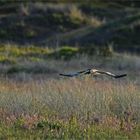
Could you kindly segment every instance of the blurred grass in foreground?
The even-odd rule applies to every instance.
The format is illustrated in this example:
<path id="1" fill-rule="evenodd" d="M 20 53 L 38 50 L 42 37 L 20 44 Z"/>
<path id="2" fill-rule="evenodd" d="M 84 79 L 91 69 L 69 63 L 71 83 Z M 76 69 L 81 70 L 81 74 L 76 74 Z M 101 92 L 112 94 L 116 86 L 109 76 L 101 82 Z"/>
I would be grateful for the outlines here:
<path id="1" fill-rule="evenodd" d="M 67 79 L 55 80 L 43 81 L 45 80 L 37 81 L 31 81 L 26 83 L 22 82 L 20 83 L 7 80 L 5 81 L 0 80 L 0 139 L 7 139 L 11 138 L 16 139 L 36 139 L 34 138 L 43 139 L 100 139 L 98 140 L 107 139 L 140 139 L 140 133 L 139 129 L 140 123 L 140 93 L 139 95 L 140 88 L 132 82 L 121 81 L 105 80 L 100 81 L 87 77 L 88 78 L 76 79 Z"/>

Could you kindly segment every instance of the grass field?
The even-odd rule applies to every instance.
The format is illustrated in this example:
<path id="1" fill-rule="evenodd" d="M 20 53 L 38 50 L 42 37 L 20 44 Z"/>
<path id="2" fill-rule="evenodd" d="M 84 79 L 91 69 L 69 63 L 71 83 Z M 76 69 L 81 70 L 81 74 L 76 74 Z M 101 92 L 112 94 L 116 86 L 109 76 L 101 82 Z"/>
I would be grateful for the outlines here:
<path id="1" fill-rule="evenodd" d="M 18 82 L 11 80 L 0 80 L 0 139 L 93 139 L 98 140 L 107 139 L 139 139 L 140 137 L 140 93 L 139 94 L 140 89 L 138 85 L 126 79 L 116 81 L 112 79 L 94 79 L 90 77 L 82 77 L 84 78 L 70 79 L 65 79 L 61 78 L 59 79 L 43 80 L 23 82 Z"/>
<path id="2" fill-rule="evenodd" d="M 76 52 L 79 48 L 72 48 L 66 47 L 58 49 L 38 48 L 32 46 L 26 47 L 28 48 L 6 45 L 8 46 L 1 46 L 0 51 L 1 55 L 0 60 L 0 68 L 1 72 L 0 79 L 0 139 L 6 139 L 10 140 L 21 139 L 30 140 L 35 139 L 39 140 L 46 139 L 79 139 L 104 140 L 113 139 L 117 140 L 122 139 L 129 140 L 136 139 L 140 139 L 140 88 L 139 84 L 140 78 L 139 79 L 140 71 L 139 73 L 140 65 L 140 57 L 135 55 L 114 53 L 110 56 L 106 57 L 99 55 L 88 56 L 87 54 L 70 55 Z M 96 77 L 85 76 L 70 79 L 57 76 L 60 73 L 65 73 L 77 71 L 89 68 L 94 67 L 116 73 L 128 73 L 127 77 L 120 79 L 113 79 L 109 77 L 102 76 Z M 52 52 L 53 56 L 49 56 Z M 69 58 L 65 60 L 65 56 Z"/>
<path id="3" fill-rule="evenodd" d="M 1 70 L 0 85 L 0 139 L 30 139 L 28 140 L 37 139 L 77 139 L 91 139 L 95 140 L 122 139 L 140 139 L 140 102 L 139 71 L 140 65 L 139 60 L 139 56 L 134 56 L 126 54 L 122 55 L 118 53 L 106 58 L 99 56 L 92 57 L 86 55 L 76 56 L 66 60 L 58 57 L 57 59 L 45 57 L 40 48 L 36 49 L 28 47 L 28 49 L 22 48 L 8 48 L 3 50 L 1 46 L 1 53 L 9 60 L 14 59 L 16 63 L 11 63 L 1 62 L 0 66 Z M 57 76 L 60 72 L 65 73 L 85 69 L 90 67 L 95 67 L 117 73 L 126 73 L 129 75 L 122 79 L 111 79 L 113 78 L 103 76 L 94 78 L 89 76 L 69 79 Z M 35 53 L 33 62 L 29 58 L 33 56 L 31 55 Z M 23 52 L 25 56 L 28 53 L 27 57 L 23 57 Z M 46 53 L 48 55 L 47 50 Z"/>
<path id="4" fill-rule="evenodd" d="M 9 2 L 5 0 L 0 6 L 0 140 L 55 140 L 53 139 L 64 140 L 140 140 L 140 55 L 140 42 L 139 38 L 140 34 L 140 12 L 139 4 L 133 1 L 124 3 L 124 0 L 114 2 L 110 0 L 94 0 L 82 1 L 68 2 L 68 0 L 62 0 L 55 2 L 50 1 L 46 2 Z M 106 75 L 95 77 L 88 75 L 74 78 L 60 77 L 59 73 L 68 73 L 85 70 L 89 68 L 97 68 L 97 69 L 111 72 L 115 74 L 127 74 L 127 76 L 120 79 L 115 79 Z"/>

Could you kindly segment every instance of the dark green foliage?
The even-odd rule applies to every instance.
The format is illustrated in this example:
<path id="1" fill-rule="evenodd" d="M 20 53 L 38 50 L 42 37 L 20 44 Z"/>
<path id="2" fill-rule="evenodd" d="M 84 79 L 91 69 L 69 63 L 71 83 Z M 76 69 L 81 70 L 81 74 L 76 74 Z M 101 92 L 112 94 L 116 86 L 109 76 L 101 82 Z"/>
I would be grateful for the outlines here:
<path id="1" fill-rule="evenodd" d="M 94 45 L 94 47 L 90 46 L 92 47 L 83 47 L 79 48 L 79 54 L 86 54 L 90 56 L 93 55 L 97 55 L 97 49 Z"/>
<path id="2" fill-rule="evenodd" d="M 52 57 L 58 59 L 68 60 L 72 58 L 73 57 L 74 57 L 79 53 L 78 48 L 71 47 L 65 46 L 63 47 L 62 47 L 59 49 L 50 54 L 49 57 Z"/>
<path id="3" fill-rule="evenodd" d="M 30 66 L 27 65 L 23 66 L 25 65 L 20 65 L 16 64 L 18 65 L 13 65 L 6 70 L 8 71 L 5 71 L 5 73 L 10 74 L 14 74 L 23 72 L 26 73 L 32 73 L 36 74 L 40 73 L 44 74 L 42 73 L 55 73 L 56 71 L 56 70 L 49 68 L 46 66 L 46 68 L 43 64 L 42 66 L 40 65 L 35 64 Z"/>
<path id="4" fill-rule="evenodd" d="M 21 72 L 25 70 L 25 69 L 20 66 L 16 65 L 12 66 L 12 67 L 8 69 L 6 73 L 9 74 Z"/>
<path id="5" fill-rule="evenodd" d="M 140 5 L 139 1 L 135 0 L 119 0 L 117 1 L 113 1 L 114 2 L 112 3 L 119 4 L 124 6 L 135 7 L 140 7 Z M 108 2 L 106 3 L 113 2 L 111 1 L 113 0 L 101 0 L 99 1 Z"/>
<path id="6" fill-rule="evenodd" d="M 48 128 L 50 130 L 58 130 L 56 131 L 60 130 L 61 126 L 62 128 L 62 124 L 59 123 L 61 122 L 50 122 L 46 120 L 38 122 L 37 127 L 38 128 L 43 129 Z"/>
<path id="7" fill-rule="evenodd" d="M 131 27 L 127 27 L 119 29 L 111 40 L 114 41 L 115 47 L 114 45 L 115 51 L 122 52 L 128 52 L 130 51 L 131 53 L 135 53 L 139 54 L 140 50 L 139 44 L 140 44 L 139 34 L 140 32 L 140 25 L 135 25 L 137 26 L 130 28 Z"/>

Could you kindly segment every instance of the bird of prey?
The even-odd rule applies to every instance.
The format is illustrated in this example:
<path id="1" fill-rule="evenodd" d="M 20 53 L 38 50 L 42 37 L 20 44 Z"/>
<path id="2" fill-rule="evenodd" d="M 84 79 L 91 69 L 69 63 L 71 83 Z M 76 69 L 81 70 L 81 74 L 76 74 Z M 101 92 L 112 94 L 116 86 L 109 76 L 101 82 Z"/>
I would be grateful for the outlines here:
<path id="1" fill-rule="evenodd" d="M 71 77 L 75 77 L 81 75 L 89 75 L 90 74 L 94 76 L 102 74 L 103 75 L 111 76 L 111 77 L 115 78 L 119 78 L 127 76 L 127 74 L 125 74 L 117 75 L 110 72 L 98 70 L 93 68 L 94 69 L 89 69 L 77 72 L 68 74 L 61 74 L 63 73 L 58 74 L 61 76 Z"/>

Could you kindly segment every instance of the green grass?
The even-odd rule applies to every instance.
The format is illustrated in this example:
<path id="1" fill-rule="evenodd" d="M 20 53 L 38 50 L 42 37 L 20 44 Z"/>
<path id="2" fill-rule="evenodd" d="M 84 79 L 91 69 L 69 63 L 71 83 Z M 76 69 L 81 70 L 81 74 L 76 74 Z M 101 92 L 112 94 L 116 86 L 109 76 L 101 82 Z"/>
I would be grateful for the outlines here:
<path id="1" fill-rule="evenodd" d="M 67 54 L 70 59 L 74 53 L 78 53 L 78 48 L 70 46 L 63 46 L 59 48 L 55 49 L 48 48 L 44 47 L 34 46 L 30 45 L 26 46 L 10 45 L 1 45 L 0 48 L 0 54 L 2 55 L 4 55 L 0 58 L 3 59 L 2 57 L 6 56 L 9 57 L 20 58 L 18 57 L 28 58 L 26 57 L 36 58 L 34 57 L 42 58 L 46 56 L 54 56 L 55 58 L 55 55 L 60 55 L 58 56 L 61 60 L 61 56 L 65 55 L 66 56 Z"/>
<path id="2" fill-rule="evenodd" d="M 73 58 L 74 57 L 75 57 L 79 54 L 80 56 L 80 49 L 75 47 L 65 46 L 63 47 L 62 47 L 58 49 L 57 48 L 54 52 L 50 53 L 49 57 L 57 59 L 69 60 Z"/>
<path id="3" fill-rule="evenodd" d="M 8 138 L 17 139 L 83 139 L 100 139 L 98 140 L 106 139 L 104 140 L 113 139 L 140 139 L 139 123 L 140 125 L 139 96 L 139 87 L 132 83 L 128 82 L 124 84 L 120 81 L 95 81 L 89 78 L 77 79 L 41 81 L 31 81 L 28 83 L 19 83 L 7 81 L 0 81 L 0 90 L 1 88 L 0 97 L 0 138 L 3 139 L 10 139 Z"/>
<path id="4" fill-rule="evenodd" d="M 25 73 L 44 73 L 48 74 L 49 73 L 53 73 L 55 74 L 59 72 L 68 71 L 72 70 L 71 71 L 83 69 L 94 66 L 98 68 L 103 68 L 107 70 L 124 71 L 130 73 L 130 71 L 138 71 L 138 70 L 140 66 L 139 61 L 139 57 L 137 56 L 132 55 L 128 54 L 119 54 L 115 53 L 112 49 L 112 44 L 107 47 L 102 47 L 98 50 L 95 46 L 87 48 L 89 49 L 84 48 L 68 46 L 64 46 L 55 49 L 47 48 L 32 46 L 28 46 L 6 45 L 1 45 L 0 48 L 0 66 L 1 74 Z M 139 72 L 136 73 L 139 74 Z"/>
<path id="5" fill-rule="evenodd" d="M 3 45 L 1 46 L 0 47 L 0 53 L 6 54 L 10 56 L 16 57 L 25 56 L 39 55 L 48 54 L 49 52 L 48 48 L 44 48 L 32 46 L 31 45 L 26 47 L 25 46 L 11 45 Z"/>
<path id="6" fill-rule="evenodd" d="M 87 47 L 89 48 L 84 48 L 69 46 L 62 46 L 58 48 L 54 48 L 42 47 L 29 45 L 25 46 L 15 45 L 9 44 L 5 44 L 7 45 L 0 45 L 0 62 L 3 62 L 7 60 L 7 61 L 11 62 L 15 60 L 16 61 L 20 60 L 20 61 L 25 59 L 27 60 L 36 61 L 40 61 L 44 59 L 45 60 L 50 58 L 52 59 L 56 58 L 58 59 L 69 60 L 78 55 L 84 55 L 82 54 L 89 55 L 95 54 L 99 55 L 104 56 L 103 54 L 106 54 L 106 56 L 110 56 L 110 53 L 112 54 L 115 52 L 111 51 L 113 52 L 109 52 L 111 53 L 107 52 L 110 51 L 110 46 L 107 46 L 97 49 L 97 46 Z M 98 53 L 99 52 L 101 53 Z"/>
<path id="7" fill-rule="evenodd" d="M 140 105 L 139 71 L 140 65 L 139 56 L 135 56 L 124 54 L 113 54 L 113 56 L 107 57 L 90 55 L 84 54 L 85 50 L 82 50 L 81 55 L 76 55 L 80 52 L 79 48 L 75 48 L 66 46 L 57 49 L 41 48 L 36 48 L 33 46 L 29 46 L 29 48 L 7 45 L 0 48 L 1 55 L 0 60 L 5 59 L 14 60 L 16 63 L 0 63 L 1 76 L 0 81 L 0 139 L 45 139 L 94 139 L 92 140 L 124 139 L 128 140 L 140 138 L 140 113 L 139 109 Z M 94 67 L 116 73 L 126 73 L 129 75 L 125 78 L 116 80 L 109 77 L 102 76 L 94 79 L 90 76 L 69 79 L 57 76 L 60 73 L 67 73 L 86 69 L 91 67 Z M 62 58 L 60 56 L 70 57 L 70 59 Z M 49 55 L 53 53 L 53 57 Z"/>
<path id="8" fill-rule="evenodd" d="M 83 129 L 81 125 L 80 127 L 78 123 L 76 120 L 69 120 L 66 124 L 62 123 L 61 121 L 51 122 L 46 121 L 38 122 L 37 126 L 33 129 L 24 128 L 20 127 L 11 126 L 10 128 L 5 127 L 4 129 L 7 129 L 7 132 L 3 131 L 1 136 L 0 138 L 3 139 L 25 139 L 41 139 L 39 140 L 48 139 L 79 139 L 91 139 L 96 140 L 96 139 L 100 140 L 104 139 L 106 140 L 111 139 L 115 139 L 119 140 L 124 139 L 128 140 L 132 138 L 137 139 L 139 138 L 139 135 L 135 136 L 135 131 L 133 135 L 131 135 L 128 131 L 128 135 L 123 132 L 110 129 L 100 126 L 93 125 L 89 127 L 87 127 Z M 41 124 L 42 122 L 43 126 Z M 7 134 L 8 131 L 8 136 Z"/>

